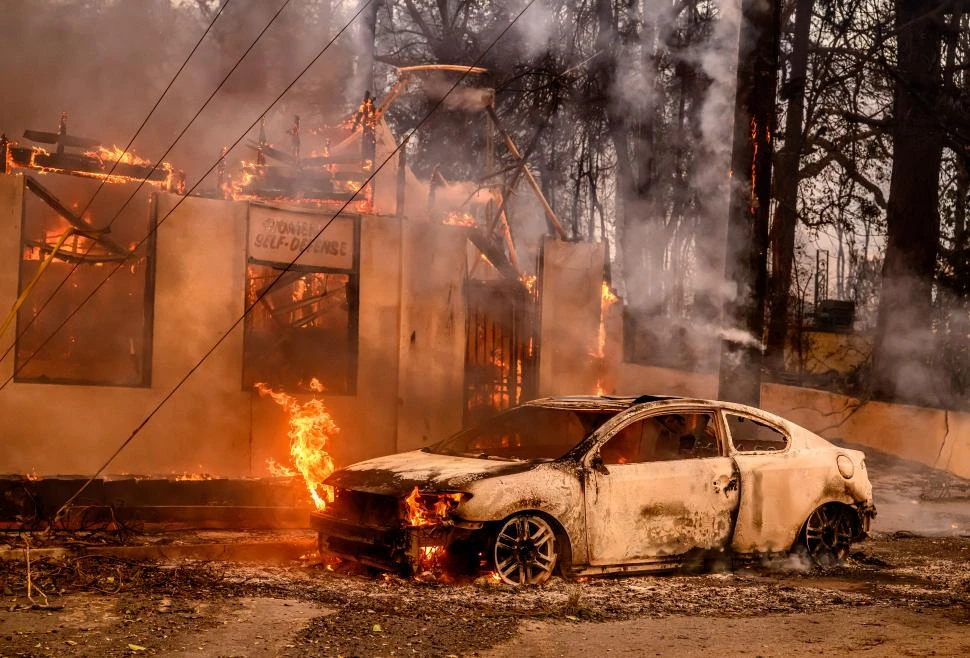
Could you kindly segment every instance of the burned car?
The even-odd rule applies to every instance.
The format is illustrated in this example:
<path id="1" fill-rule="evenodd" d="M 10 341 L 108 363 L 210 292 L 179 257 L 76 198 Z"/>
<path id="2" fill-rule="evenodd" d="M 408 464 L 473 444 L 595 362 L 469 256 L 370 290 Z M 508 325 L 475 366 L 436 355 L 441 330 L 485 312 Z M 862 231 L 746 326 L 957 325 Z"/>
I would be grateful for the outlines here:
<path id="1" fill-rule="evenodd" d="M 674 569 L 708 559 L 762 557 L 800 551 L 820 565 L 835 564 L 847 555 L 850 543 L 863 537 L 875 512 L 863 453 L 834 445 L 792 422 L 753 407 L 724 402 L 655 396 L 621 398 L 593 397 L 543 398 L 501 413 L 481 426 L 463 431 L 430 447 L 361 462 L 335 472 L 326 480 L 333 502 L 311 515 L 321 551 L 376 567 L 414 571 L 431 558 L 493 571 L 505 583 L 540 584 L 557 571 L 567 576 Z"/>

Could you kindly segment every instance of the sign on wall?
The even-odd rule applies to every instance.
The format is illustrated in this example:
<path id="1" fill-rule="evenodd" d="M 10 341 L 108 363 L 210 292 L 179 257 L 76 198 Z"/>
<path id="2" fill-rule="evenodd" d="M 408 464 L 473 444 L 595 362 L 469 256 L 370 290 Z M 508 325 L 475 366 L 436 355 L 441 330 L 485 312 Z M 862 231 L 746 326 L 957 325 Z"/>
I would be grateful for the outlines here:
<path id="1" fill-rule="evenodd" d="M 343 270 L 352 270 L 354 265 L 355 233 L 356 218 L 341 216 L 331 219 L 332 215 L 322 214 L 311 214 L 260 206 L 251 205 L 249 209 L 248 246 L 250 259 L 285 266 L 294 260 L 303 248 L 310 246 L 297 262 L 298 265 Z M 322 233 L 314 239 L 322 229 Z"/>

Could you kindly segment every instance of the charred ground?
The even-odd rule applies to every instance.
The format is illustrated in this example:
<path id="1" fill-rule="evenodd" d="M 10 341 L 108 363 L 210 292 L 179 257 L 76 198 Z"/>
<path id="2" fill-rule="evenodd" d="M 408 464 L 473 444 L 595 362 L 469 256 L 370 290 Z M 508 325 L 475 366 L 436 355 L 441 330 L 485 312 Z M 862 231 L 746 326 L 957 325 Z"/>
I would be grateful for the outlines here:
<path id="1" fill-rule="evenodd" d="M 259 533 L 238 532 L 15 534 L 0 537 L 0 563 L 0 656 L 58 656 L 193 655 L 246 656 L 534 655 L 538 656 L 641 655 L 646 651 L 662 655 L 803 655 L 823 653 L 858 655 L 970 655 L 970 482 L 871 450 L 867 452 L 879 509 L 872 538 L 854 546 L 847 562 L 822 571 L 796 559 L 741 566 L 716 572 L 570 581 L 555 578 L 545 586 L 519 589 L 499 584 L 487 577 L 450 583 L 427 574 L 412 580 L 325 564 L 313 552 L 315 537 L 306 531 Z M 31 579 L 48 595 L 50 608 L 34 607 L 27 598 L 23 540 L 32 542 Z"/>
<path id="2" fill-rule="evenodd" d="M 33 607 L 26 598 L 24 562 L 2 564 L 3 607 L 0 616 L 1 655 L 17 656 L 70 655 L 226 655 L 359 656 L 416 655 L 435 656 L 484 654 L 507 643 L 528 654 L 531 641 L 564 625 L 569 636 L 584 635 L 556 654 L 606 647 L 617 625 L 633 619 L 675 631 L 680 625 L 706 618 L 773 627 L 792 625 L 808 630 L 813 650 L 835 650 L 847 637 L 824 620 L 831 618 L 856 630 L 898 616 L 924 615 L 923 630 L 938 639 L 925 644 L 926 652 L 967 653 L 970 641 L 970 537 L 931 538 L 888 535 L 862 543 L 843 566 L 823 571 L 807 569 L 796 561 L 752 566 L 717 573 L 564 581 L 557 578 L 544 587 L 518 590 L 483 579 L 463 583 L 404 579 L 328 568 L 314 557 L 278 566 L 193 561 L 145 562 L 102 556 L 82 558 L 41 558 L 32 562 L 32 581 L 50 595 L 51 608 Z M 773 645 L 769 652 L 806 648 L 796 632 L 791 646 Z M 876 632 L 879 648 L 891 650 L 894 640 Z M 628 641 L 618 647 L 628 652 L 638 645 Z M 904 631 L 906 624 L 886 623 Z M 752 653 L 766 653 L 752 643 Z M 921 631 L 909 630 L 910 641 Z"/>

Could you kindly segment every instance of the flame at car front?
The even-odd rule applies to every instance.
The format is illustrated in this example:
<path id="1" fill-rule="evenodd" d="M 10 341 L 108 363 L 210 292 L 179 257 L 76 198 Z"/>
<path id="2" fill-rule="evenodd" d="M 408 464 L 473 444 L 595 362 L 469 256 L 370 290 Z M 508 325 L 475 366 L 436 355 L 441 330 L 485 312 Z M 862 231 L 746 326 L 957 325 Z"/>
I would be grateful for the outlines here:
<path id="1" fill-rule="evenodd" d="M 414 527 L 434 525 L 443 523 L 447 521 L 451 512 L 464 498 L 466 494 L 458 493 L 428 493 L 422 494 L 416 485 L 411 493 L 404 498 L 405 510 L 405 518 L 407 525 Z"/>

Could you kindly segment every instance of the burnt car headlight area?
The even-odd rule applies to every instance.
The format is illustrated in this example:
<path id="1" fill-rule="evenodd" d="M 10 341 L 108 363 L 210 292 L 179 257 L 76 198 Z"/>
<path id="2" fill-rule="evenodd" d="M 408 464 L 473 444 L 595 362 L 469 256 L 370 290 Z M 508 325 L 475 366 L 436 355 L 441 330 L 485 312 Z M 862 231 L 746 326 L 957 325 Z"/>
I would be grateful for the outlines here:
<path id="1" fill-rule="evenodd" d="M 407 576 L 438 565 L 456 573 L 473 573 L 477 568 L 488 537 L 482 523 L 468 523 L 456 518 L 454 513 L 460 503 L 470 498 L 470 494 L 459 492 L 422 492 L 416 487 L 405 497 L 347 489 L 336 487 L 333 493 L 333 502 L 311 514 L 311 527 L 318 532 L 318 547 L 321 552 L 382 569 L 396 570 Z"/>

